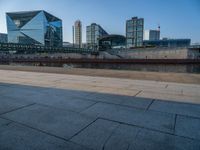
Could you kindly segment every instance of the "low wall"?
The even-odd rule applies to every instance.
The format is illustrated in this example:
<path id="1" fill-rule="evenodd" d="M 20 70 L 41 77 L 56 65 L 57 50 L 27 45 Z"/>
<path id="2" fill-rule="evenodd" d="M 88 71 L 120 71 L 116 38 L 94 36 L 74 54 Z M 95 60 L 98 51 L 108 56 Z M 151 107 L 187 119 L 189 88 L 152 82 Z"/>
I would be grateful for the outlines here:
<path id="1" fill-rule="evenodd" d="M 131 50 L 119 51 L 118 55 L 122 57 L 122 58 L 131 59 L 187 59 L 188 57 L 188 49 L 186 48 L 148 48 L 144 49 L 137 49 Z"/>

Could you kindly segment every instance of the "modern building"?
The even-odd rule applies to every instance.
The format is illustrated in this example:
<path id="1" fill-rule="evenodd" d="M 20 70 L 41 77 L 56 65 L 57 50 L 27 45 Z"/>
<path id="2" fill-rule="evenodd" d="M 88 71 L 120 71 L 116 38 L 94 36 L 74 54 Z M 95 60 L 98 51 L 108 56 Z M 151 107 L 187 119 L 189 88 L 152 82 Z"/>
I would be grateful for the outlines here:
<path id="1" fill-rule="evenodd" d="M 11 43 L 29 44 L 47 46 L 57 47 L 61 47 L 62 45 L 62 20 L 42 10 L 38 10 L 40 11 L 34 11 L 16 12 L 6 13 L 7 24 L 8 36 L 8 42 Z"/>
<path id="2" fill-rule="evenodd" d="M 73 47 L 73 43 L 67 42 L 63 42 L 63 47 L 73 48 L 71 47 Z"/>
<path id="3" fill-rule="evenodd" d="M 7 34 L 3 33 L 0 33 L 0 43 L 7 43 L 8 39 L 7 41 Z"/>
<path id="4" fill-rule="evenodd" d="M 103 51 L 106 50 L 124 48 L 126 47 L 126 38 L 124 36 L 120 35 L 106 35 L 108 36 L 104 36 L 99 39 L 99 45 L 98 43 L 99 49 L 99 50 Z"/>
<path id="5" fill-rule="evenodd" d="M 144 19 L 142 18 L 134 17 L 131 19 L 126 21 L 126 40 L 127 48 L 136 47 L 141 47 L 143 45 L 143 41 Z"/>
<path id="6" fill-rule="evenodd" d="M 144 40 L 148 40 L 152 41 L 156 40 L 160 40 L 160 30 L 159 29 L 157 30 L 145 30 L 144 35 Z"/>
<path id="7" fill-rule="evenodd" d="M 99 37 L 100 39 L 103 35 L 104 36 L 109 34 L 99 25 L 95 23 L 93 23 L 89 26 L 87 26 L 86 31 L 86 35 L 87 47 L 91 49 L 97 49 L 98 47 L 98 43 Z"/>
<path id="8" fill-rule="evenodd" d="M 77 20 L 75 23 L 74 27 L 75 29 L 74 30 L 75 34 L 74 32 L 75 38 L 75 45 L 78 45 L 79 48 L 82 48 L 82 24 L 80 20 Z"/>
<path id="9" fill-rule="evenodd" d="M 189 47 L 191 43 L 191 39 L 164 39 L 160 40 L 145 40 L 143 43 L 144 46 L 161 47 Z"/>

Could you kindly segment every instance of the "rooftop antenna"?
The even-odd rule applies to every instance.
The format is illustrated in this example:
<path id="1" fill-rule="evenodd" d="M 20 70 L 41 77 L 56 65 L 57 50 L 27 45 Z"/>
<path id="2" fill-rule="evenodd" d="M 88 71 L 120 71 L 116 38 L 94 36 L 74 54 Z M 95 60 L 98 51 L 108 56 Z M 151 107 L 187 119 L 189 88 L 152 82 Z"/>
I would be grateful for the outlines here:
<path id="1" fill-rule="evenodd" d="M 160 41 L 160 27 L 161 29 L 159 22 L 158 25 L 158 30 L 159 34 L 158 37 Z"/>
<path id="2" fill-rule="evenodd" d="M 158 26 L 158 31 L 160 31 L 160 27 L 161 28 L 159 23 Z"/>

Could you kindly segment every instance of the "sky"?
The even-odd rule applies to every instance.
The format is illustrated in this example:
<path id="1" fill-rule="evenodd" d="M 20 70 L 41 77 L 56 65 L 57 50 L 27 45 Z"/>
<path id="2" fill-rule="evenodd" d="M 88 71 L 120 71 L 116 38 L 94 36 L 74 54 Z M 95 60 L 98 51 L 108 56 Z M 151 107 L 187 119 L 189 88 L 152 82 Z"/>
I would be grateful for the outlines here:
<path id="1" fill-rule="evenodd" d="M 68 42 L 72 42 L 72 26 L 77 19 L 81 20 L 83 25 L 83 42 L 87 41 L 86 40 L 86 26 L 90 25 L 92 22 L 99 24 L 110 34 L 120 34 L 125 35 L 125 25 L 127 20 L 135 16 L 139 17 L 144 18 L 145 29 L 157 29 L 159 24 L 161 27 L 161 37 L 174 38 L 191 38 L 193 43 L 200 43 L 200 0 L 0 0 L 0 33 L 7 33 L 5 12 L 10 12 L 22 11 L 37 10 L 44 10 L 62 19 L 63 23 L 63 39 Z"/>

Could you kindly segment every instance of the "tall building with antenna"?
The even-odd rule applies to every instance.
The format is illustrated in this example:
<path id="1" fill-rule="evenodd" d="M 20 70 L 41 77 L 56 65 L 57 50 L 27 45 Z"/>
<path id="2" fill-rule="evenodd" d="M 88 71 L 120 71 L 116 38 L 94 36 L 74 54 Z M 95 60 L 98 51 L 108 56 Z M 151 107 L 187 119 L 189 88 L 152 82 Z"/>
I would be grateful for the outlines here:
<path id="1" fill-rule="evenodd" d="M 150 40 L 151 41 L 160 40 L 160 27 L 159 25 L 157 30 L 145 30 L 144 35 L 144 40 Z"/>
<path id="2" fill-rule="evenodd" d="M 82 48 L 82 24 L 80 20 L 77 20 L 74 25 L 74 31 L 73 29 L 74 34 L 73 32 L 74 37 L 72 38 L 75 38 L 75 45 L 80 48 Z"/>

